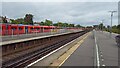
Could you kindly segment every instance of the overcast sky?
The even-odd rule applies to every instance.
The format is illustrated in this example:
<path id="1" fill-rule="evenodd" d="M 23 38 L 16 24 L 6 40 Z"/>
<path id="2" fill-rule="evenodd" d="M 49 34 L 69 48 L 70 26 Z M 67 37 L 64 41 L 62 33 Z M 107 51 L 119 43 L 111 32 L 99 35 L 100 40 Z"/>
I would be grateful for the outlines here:
<path id="1" fill-rule="evenodd" d="M 12 2 L 6 1 L 8 0 L 3 0 L 2 5 L 2 15 L 4 16 L 8 16 L 6 17 L 15 19 L 18 18 L 22 18 L 26 15 L 24 14 L 30 13 L 34 15 L 34 21 L 44 21 L 46 19 L 52 20 L 55 23 L 59 21 L 64 22 L 78 24 L 84 25 L 84 26 L 88 25 L 92 25 L 99 24 L 101 20 L 104 20 L 104 24 L 106 25 L 110 25 L 110 13 L 107 11 L 113 10 L 117 10 L 118 12 L 118 5 L 117 0 L 115 1 L 117 2 L 51 2 L 55 0 L 53 0 L 50 2 L 37 2 L 37 0 L 33 0 L 36 2 L 27 2 L 28 1 L 24 2 L 14 2 L 16 0 L 11 0 Z M 113 19 L 113 25 L 117 25 L 118 23 L 118 13 L 115 13 Z M 44 0 L 46 1 L 48 0 Z M 65 1 L 67 0 L 63 0 Z M 71 1 L 73 0 L 69 0 Z"/>

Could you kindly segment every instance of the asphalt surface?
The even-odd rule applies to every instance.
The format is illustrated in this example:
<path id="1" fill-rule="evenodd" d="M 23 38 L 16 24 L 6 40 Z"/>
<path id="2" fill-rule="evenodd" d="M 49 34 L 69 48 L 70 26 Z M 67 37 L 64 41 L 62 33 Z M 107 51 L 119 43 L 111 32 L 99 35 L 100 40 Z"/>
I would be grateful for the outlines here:
<path id="1" fill-rule="evenodd" d="M 95 31 L 96 33 L 95 37 L 94 34 L 92 33 L 90 34 L 75 52 L 64 62 L 62 66 L 93 66 L 97 64 L 96 61 L 96 53 L 95 55 L 96 51 L 96 46 L 95 48 L 96 44 L 97 44 L 99 49 L 99 56 L 100 62 L 100 66 L 118 66 L 118 64 L 120 61 L 120 59 L 118 57 L 118 50 L 119 48 L 116 44 L 115 39 L 114 37 L 118 34 L 114 34 L 110 35 L 108 32 L 96 31 Z M 97 42 L 95 45 L 95 39 L 93 38 L 96 37 L 96 40 Z"/>
<path id="2" fill-rule="evenodd" d="M 102 57 L 100 57 L 100 61 L 101 65 L 110 66 L 118 66 L 118 47 L 115 41 L 115 40 L 114 36 L 115 38 L 115 34 L 110 35 L 109 33 L 100 32 L 96 32 L 97 43 L 99 47 L 99 49 L 102 53 Z M 104 61 L 102 61 L 103 58 Z M 101 58 L 102 58 L 102 59 L 101 60 Z"/>
<path id="3" fill-rule="evenodd" d="M 90 34 L 86 40 L 85 39 L 84 43 L 82 43 L 78 49 L 67 59 L 69 60 L 65 60 L 67 61 L 61 66 L 93 66 L 94 64 L 94 55 L 93 57 L 94 53 L 94 39 L 92 34 Z"/>

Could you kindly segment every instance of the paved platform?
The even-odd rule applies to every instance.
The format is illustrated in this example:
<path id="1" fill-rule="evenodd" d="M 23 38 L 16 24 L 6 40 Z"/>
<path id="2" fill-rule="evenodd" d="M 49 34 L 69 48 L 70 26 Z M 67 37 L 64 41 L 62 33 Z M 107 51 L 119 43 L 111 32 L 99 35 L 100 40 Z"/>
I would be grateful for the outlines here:
<path id="1" fill-rule="evenodd" d="M 55 33 L 49 33 L 47 34 L 43 33 L 41 34 L 42 33 L 38 34 L 33 35 L 35 34 L 29 35 L 23 35 L 12 37 L 3 37 L 2 40 L 0 44 L 0 46 L 3 45 L 14 43 L 26 41 L 31 40 L 43 38 L 54 36 L 62 35 L 72 33 L 79 32 L 81 31 L 72 31 L 74 32 L 69 32 Z"/>
<path id="2" fill-rule="evenodd" d="M 118 66 L 118 62 L 120 62 L 120 59 L 118 57 L 118 51 L 119 47 L 117 46 L 114 38 L 117 34 L 112 34 L 110 38 L 110 36 L 109 33 L 98 31 L 96 31 L 96 36 L 97 44 L 99 47 L 99 49 L 102 54 L 99 54 L 100 58 L 100 66 L 104 65 L 105 66 Z M 85 40 L 80 46 L 62 65 L 63 66 L 93 66 L 97 63 L 94 62 L 96 57 L 95 56 L 95 44 L 96 46 L 95 41 L 93 37 L 93 34 L 92 34 L 88 36 L 86 40 L 85 38 Z"/>
<path id="3" fill-rule="evenodd" d="M 93 36 L 91 33 L 87 38 L 86 40 L 85 38 L 85 40 L 77 49 L 65 62 L 62 66 L 93 66 L 94 64 L 94 50 L 93 52 L 94 48 L 93 50 L 94 46 L 94 43 Z"/>
<path id="4" fill-rule="evenodd" d="M 72 32 L 83 31 L 81 30 L 73 30 L 75 31 L 67 30 L 62 30 L 64 31 L 52 32 L 48 32 L 38 33 L 24 34 L 13 35 L 1 36 L 0 37 L 2 40 L 2 41 L 6 41 L 15 40 L 22 39 L 35 37 L 44 36 L 51 35 L 65 33 Z"/>
<path id="5" fill-rule="evenodd" d="M 118 57 L 118 50 L 119 48 L 116 43 L 115 38 L 115 36 L 118 34 L 112 34 L 110 37 L 110 34 L 105 32 L 101 32 L 97 31 L 96 33 L 97 43 L 101 52 L 102 52 L 102 58 L 101 56 L 102 59 L 100 61 L 101 65 L 110 66 L 118 66 L 118 62 L 120 62 L 120 59 Z M 103 62 L 102 60 L 103 58 Z"/>
<path id="6" fill-rule="evenodd" d="M 37 33 L 25 34 L 14 35 L 2 36 L 0 38 L 2 38 L 2 41 L 8 41 L 21 39 L 30 38 L 35 37 L 44 36 L 56 34 L 66 33 L 64 32 L 46 32 L 44 33 Z"/>

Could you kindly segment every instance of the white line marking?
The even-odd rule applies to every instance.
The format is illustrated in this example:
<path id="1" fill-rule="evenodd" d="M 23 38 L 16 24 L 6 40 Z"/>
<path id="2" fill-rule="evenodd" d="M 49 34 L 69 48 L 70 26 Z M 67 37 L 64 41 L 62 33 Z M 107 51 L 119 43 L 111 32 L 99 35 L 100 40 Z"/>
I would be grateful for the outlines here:
<path id="1" fill-rule="evenodd" d="M 102 66 L 106 66 L 104 63 Z"/>
<path id="2" fill-rule="evenodd" d="M 104 60 L 105 59 L 101 59 L 103 63 Z"/>
<path id="3" fill-rule="evenodd" d="M 103 55 L 99 55 L 102 57 L 103 57 Z"/>
<path id="4" fill-rule="evenodd" d="M 59 48 L 53 51 L 48 54 L 37 60 L 32 63 L 31 63 L 25 67 L 23 68 L 27 68 L 31 66 L 40 61 L 54 53 L 61 49 L 69 44 L 70 44 L 75 41 L 76 41 L 76 39 L 68 43 L 63 46 L 62 46 Z M 77 40 L 79 38 L 78 36 Z"/>
<path id="5" fill-rule="evenodd" d="M 99 55 L 97 42 L 96 37 L 96 32 L 94 30 L 95 35 L 94 33 L 95 41 L 96 48 L 97 58 L 97 64 L 98 68 L 99 68 L 100 64 L 100 62 Z"/>

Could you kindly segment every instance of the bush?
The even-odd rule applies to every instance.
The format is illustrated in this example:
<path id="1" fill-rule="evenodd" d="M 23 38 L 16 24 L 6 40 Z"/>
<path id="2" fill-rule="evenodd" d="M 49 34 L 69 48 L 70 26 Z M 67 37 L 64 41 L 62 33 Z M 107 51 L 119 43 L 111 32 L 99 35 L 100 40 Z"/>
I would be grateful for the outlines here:
<path id="1" fill-rule="evenodd" d="M 116 33 L 120 34 L 120 30 L 118 29 L 112 29 L 113 34 L 114 33 Z"/>
<path id="2" fill-rule="evenodd" d="M 113 28 L 112 31 L 114 33 L 120 34 L 120 30 L 116 28 Z M 104 29 L 104 31 L 110 32 L 110 30 L 108 29 Z"/>

